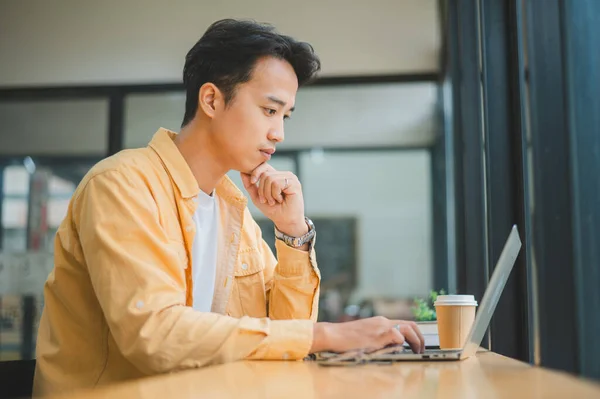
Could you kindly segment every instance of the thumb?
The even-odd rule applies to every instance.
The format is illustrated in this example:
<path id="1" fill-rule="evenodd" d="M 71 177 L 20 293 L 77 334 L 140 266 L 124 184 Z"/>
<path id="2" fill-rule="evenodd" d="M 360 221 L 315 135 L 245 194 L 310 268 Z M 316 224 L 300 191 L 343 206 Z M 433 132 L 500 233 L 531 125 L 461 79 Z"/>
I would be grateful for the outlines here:
<path id="1" fill-rule="evenodd" d="M 258 199 L 258 187 L 254 184 L 251 183 L 251 175 L 246 173 L 240 172 L 240 176 L 243 184 L 245 188 L 249 194 L 253 202 L 256 202 Z"/>

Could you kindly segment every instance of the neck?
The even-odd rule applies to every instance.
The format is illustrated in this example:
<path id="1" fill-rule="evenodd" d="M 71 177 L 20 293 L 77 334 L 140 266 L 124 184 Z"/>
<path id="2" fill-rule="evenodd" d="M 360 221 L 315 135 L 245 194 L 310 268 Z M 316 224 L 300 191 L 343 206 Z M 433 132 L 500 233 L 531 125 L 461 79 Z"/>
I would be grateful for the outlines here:
<path id="1" fill-rule="evenodd" d="M 195 120 L 181 129 L 175 140 L 175 144 L 178 148 L 191 170 L 197 182 L 200 189 L 207 194 L 211 194 L 219 182 L 229 170 L 223 163 L 223 159 L 215 145 L 208 130 L 203 124 Z"/>

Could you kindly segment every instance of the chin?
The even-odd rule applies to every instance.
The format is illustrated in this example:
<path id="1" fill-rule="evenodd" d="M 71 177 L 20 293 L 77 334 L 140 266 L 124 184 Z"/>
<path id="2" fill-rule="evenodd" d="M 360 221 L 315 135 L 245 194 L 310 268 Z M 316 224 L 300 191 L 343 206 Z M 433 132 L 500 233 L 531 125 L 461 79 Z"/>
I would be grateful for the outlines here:
<path id="1" fill-rule="evenodd" d="M 247 174 L 251 174 L 253 170 L 260 165 L 260 163 L 254 162 L 253 163 L 247 162 L 249 163 L 245 163 L 242 165 L 237 165 L 232 169 L 239 172 Z"/>
<path id="2" fill-rule="evenodd" d="M 232 169 L 243 173 L 250 174 L 259 166 L 267 161 L 260 151 L 252 153 L 248 153 L 234 158 L 238 159 L 231 159 L 238 162 L 232 162 L 234 166 L 233 165 Z"/>

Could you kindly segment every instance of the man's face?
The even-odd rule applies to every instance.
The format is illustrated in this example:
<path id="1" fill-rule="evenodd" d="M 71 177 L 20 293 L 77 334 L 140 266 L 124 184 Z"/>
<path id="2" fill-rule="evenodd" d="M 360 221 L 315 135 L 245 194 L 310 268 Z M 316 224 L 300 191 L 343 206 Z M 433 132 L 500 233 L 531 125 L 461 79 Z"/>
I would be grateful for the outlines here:
<path id="1" fill-rule="evenodd" d="M 265 57 L 257 61 L 250 80 L 245 83 L 238 85 L 232 99 L 227 107 L 220 107 L 215 110 L 215 115 L 213 119 L 214 138 L 228 166 L 234 170 L 249 173 L 262 163 L 268 161 L 277 144 L 284 140 L 284 120 L 288 118 L 293 110 L 298 86 L 297 77 L 291 65 L 286 61 L 270 57 Z"/>

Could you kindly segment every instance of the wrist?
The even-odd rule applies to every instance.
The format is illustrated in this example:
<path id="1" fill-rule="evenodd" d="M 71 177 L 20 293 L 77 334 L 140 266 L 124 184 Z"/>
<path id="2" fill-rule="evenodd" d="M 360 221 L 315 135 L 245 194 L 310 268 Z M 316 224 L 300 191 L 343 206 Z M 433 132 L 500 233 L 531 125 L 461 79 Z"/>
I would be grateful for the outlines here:
<path id="1" fill-rule="evenodd" d="M 296 222 L 281 224 L 275 224 L 276 228 L 281 232 L 289 236 L 294 237 L 300 237 L 309 232 L 309 228 L 304 218 Z"/>
<path id="2" fill-rule="evenodd" d="M 314 324 L 313 329 L 313 340 L 309 354 L 316 353 L 328 350 L 330 347 L 328 340 L 330 325 L 332 323 L 323 322 L 319 322 Z"/>

